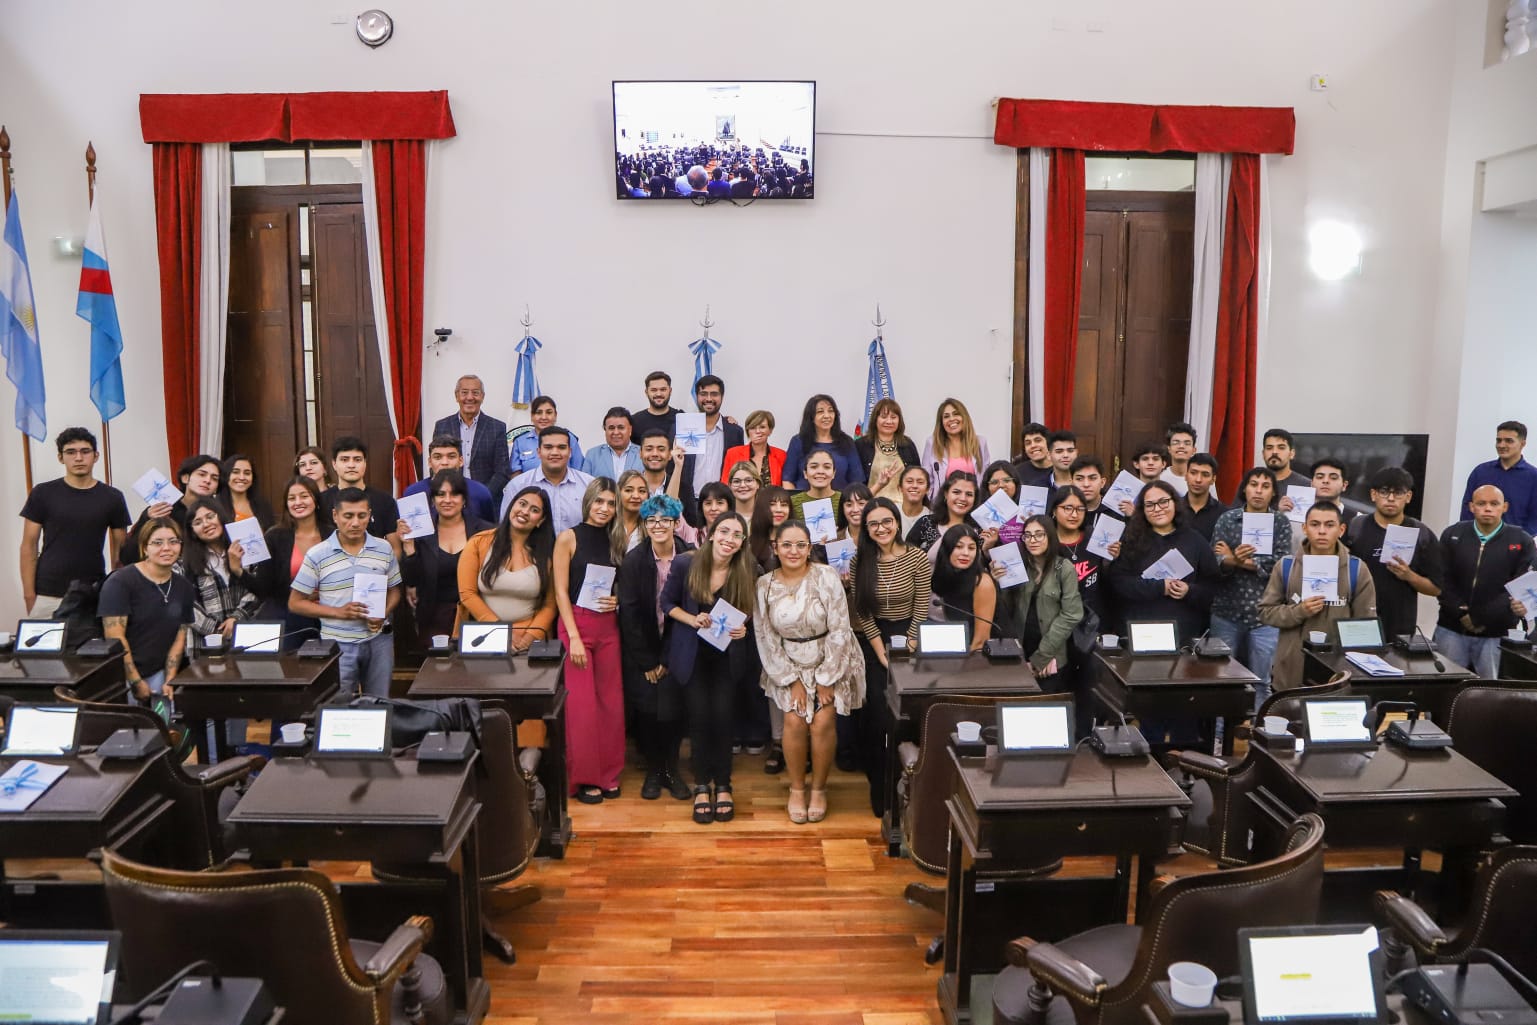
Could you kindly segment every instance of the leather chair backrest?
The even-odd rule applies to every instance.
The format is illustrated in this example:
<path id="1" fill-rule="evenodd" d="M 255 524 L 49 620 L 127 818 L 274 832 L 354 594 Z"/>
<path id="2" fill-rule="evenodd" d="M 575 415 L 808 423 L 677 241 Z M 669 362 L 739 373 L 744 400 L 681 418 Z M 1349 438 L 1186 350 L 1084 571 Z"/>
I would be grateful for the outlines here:
<path id="1" fill-rule="evenodd" d="M 389 1021 L 388 994 L 377 994 L 350 951 L 340 900 L 327 876 L 307 869 L 209 872 L 186 872 L 152 868 L 130 862 L 107 851 L 103 857 L 103 877 L 113 925 L 123 933 L 121 970 L 129 999 L 142 997 L 184 966 L 199 959 L 211 962 L 224 974 L 262 977 L 291 1025 L 384 1025 Z"/>
<path id="2" fill-rule="evenodd" d="M 1506 800 L 1506 836 L 1516 843 L 1537 844 L 1537 758 L 1533 757 L 1532 746 L 1537 740 L 1537 686 L 1478 683 L 1464 687 L 1453 700 L 1445 729 L 1453 738 L 1455 750 L 1517 791 L 1520 795 Z"/>
<path id="3" fill-rule="evenodd" d="M 478 821 L 480 882 L 492 884 L 511 878 L 524 871 L 539 842 L 539 825 L 532 808 L 529 788 L 518 763 L 514 723 L 505 710 L 487 705 L 483 710 L 480 728 L 481 766 L 478 781 L 482 810 Z"/>
<path id="4" fill-rule="evenodd" d="M 1342 696 L 1350 694 L 1349 681 L 1351 677 L 1347 670 L 1337 673 L 1324 683 L 1285 690 L 1273 691 L 1256 713 L 1254 721 L 1257 727 L 1265 715 L 1281 716 L 1293 723 L 1300 723 L 1303 717 L 1302 704 L 1308 698 Z"/>
<path id="5" fill-rule="evenodd" d="M 1241 868 L 1182 877 L 1165 885 L 1151 897 L 1131 971 L 1102 1007 L 1101 1025 L 1129 1025 L 1142 1022 L 1141 1007 L 1153 983 L 1166 978 L 1168 966 L 1177 961 L 1195 961 L 1210 967 L 1220 978 L 1239 973 L 1237 932 L 1240 928 L 1314 924 L 1317 919 L 1323 876 L 1323 820 L 1311 812 L 1301 817 L 1288 834 L 1285 852 L 1273 859 Z"/>
<path id="6" fill-rule="evenodd" d="M 1496 850 L 1489 865 L 1478 874 L 1469 910 L 1445 952 L 1448 960 L 1457 960 L 1470 948 L 1483 948 L 1501 955 L 1529 979 L 1537 978 L 1537 943 L 1533 942 L 1533 909 L 1537 907 L 1537 846 L 1512 846 Z"/>

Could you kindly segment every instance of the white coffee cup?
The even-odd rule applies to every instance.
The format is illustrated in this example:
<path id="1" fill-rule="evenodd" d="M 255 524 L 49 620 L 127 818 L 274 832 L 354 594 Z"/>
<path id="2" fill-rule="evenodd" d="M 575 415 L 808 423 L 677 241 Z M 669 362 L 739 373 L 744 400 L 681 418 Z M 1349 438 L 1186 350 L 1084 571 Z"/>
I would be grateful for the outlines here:
<path id="1" fill-rule="evenodd" d="M 1310 631 L 1308 636 L 1310 642 L 1316 645 L 1324 645 L 1327 641 L 1327 633 L 1323 631 Z"/>
<path id="2" fill-rule="evenodd" d="M 306 728 L 304 723 L 300 722 L 284 723 L 280 730 L 281 739 L 284 743 L 295 744 L 302 743 L 305 738 Z"/>
<path id="3" fill-rule="evenodd" d="M 438 634 L 431 637 L 431 644 L 434 649 L 443 649 L 449 647 L 451 639 L 449 635 Z"/>
<path id="4" fill-rule="evenodd" d="M 1117 634 L 1109 633 L 1105 633 L 1100 636 L 1100 642 L 1101 646 L 1107 649 L 1112 649 L 1119 646 L 1120 639 Z"/>
<path id="5" fill-rule="evenodd" d="M 1289 720 L 1282 716 L 1267 715 L 1263 719 L 1263 729 L 1268 733 L 1276 735 L 1286 734 L 1289 730 Z"/>
<path id="6" fill-rule="evenodd" d="M 980 741 L 982 725 L 974 721 L 961 721 L 956 723 L 956 732 L 958 740 L 965 743 L 974 743 Z"/>
<path id="7" fill-rule="evenodd" d="M 214 633 L 203 636 L 203 645 L 206 650 L 219 650 L 223 649 L 225 637 L 219 633 Z"/>
<path id="8" fill-rule="evenodd" d="M 12 640 L 12 635 L 8 632 L 0 632 L 0 648 L 11 644 Z"/>
<path id="9" fill-rule="evenodd" d="M 1175 962 L 1169 966 L 1170 995 L 1177 1004 L 1189 1007 L 1208 1007 L 1211 1003 L 1217 981 L 1215 973 L 1205 966 L 1194 962 Z"/>

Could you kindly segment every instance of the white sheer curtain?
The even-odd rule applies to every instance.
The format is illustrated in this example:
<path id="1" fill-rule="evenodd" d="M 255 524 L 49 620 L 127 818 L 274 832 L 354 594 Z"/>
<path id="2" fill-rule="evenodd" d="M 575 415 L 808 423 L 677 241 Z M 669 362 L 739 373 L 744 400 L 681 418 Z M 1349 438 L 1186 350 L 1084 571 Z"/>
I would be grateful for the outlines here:
<path id="1" fill-rule="evenodd" d="M 224 383 L 226 359 L 229 277 L 231 158 L 229 144 L 204 143 L 201 149 L 201 247 L 199 342 L 200 451 L 217 457 L 222 455 Z"/>
<path id="2" fill-rule="evenodd" d="M 1269 156 L 1262 153 L 1259 157 L 1260 177 L 1260 213 L 1257 269 L 1258 279 L 1258 302 L 1256 332 L 1256 379 L 1265 359 L 1270 306 L 1272 228 L 1270 209 L 1270 187 L 1268 167 Z"/>
<path id="3" fill-rule="evenodd" d="M 1200 442 L 1210 451 L 1216 341 L 1226 204 L 1231 174 L 1231 156 L 1202 153 L 1196 155 L 1194 228 L 1193 249 L 1194 267 L 1191 324 L 1187 368 L 1185 419 L 1196 429 Z"/>
<path id="4" fill-rule="evenodd" d="M 1028 285 L 1029 291 L 1027 352 L 1029 409 L 1033 418 L 1040 421 L 1044 414 L 1044 321 L 1046 238 L 1046 200 L 1050 170 L 1050 149 L 1033 146 L 1029 152 L 1029 246 Z M 1069 424 L 1047 425 L 1054 429 L 1066 429 Z"/>
<path id="5" fill-rule="evenodd" d="M 376 331 L 376 339 L 381 366 L 386 382 L 385 399 L 393 431 L 397 438 L 402 436 L 393 399 L 391 362 L 389 346 L 387 307 L 382 274 L 382 260 L 375 175 L 371 143 L 365 140 L 362 144 L 362 182 L 365 235 L 368 257 L 368 274 Z"/>

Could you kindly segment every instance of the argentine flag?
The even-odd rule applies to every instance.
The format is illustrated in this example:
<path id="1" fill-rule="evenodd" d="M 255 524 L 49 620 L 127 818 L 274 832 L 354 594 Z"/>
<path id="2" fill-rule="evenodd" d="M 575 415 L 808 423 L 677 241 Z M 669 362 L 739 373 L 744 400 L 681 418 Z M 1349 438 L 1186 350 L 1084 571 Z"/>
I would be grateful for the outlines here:
<path id="1" fill-rule="evenodd" d="M 17 192 L 13 189 L 7 206 L 3 232 L 0 236 L 0 357 L 6 362 L 6 376 L 16 388 L 15 423 L 17 428 L 38 441 L 46 440 L 45 389 L 34 301 L 29 268 L 22 233 Z"/>
<path id="2" fill-rule="evenodd" d="M 105 422 L 125 411 L 125 394 L 120 360 L 123 344 L 109 269 L 103 230 L 98 206 L 92 202 L 84 250 L 76 314 L 91 324 L 91 337 L 89 379 L 90 397 Z"/>

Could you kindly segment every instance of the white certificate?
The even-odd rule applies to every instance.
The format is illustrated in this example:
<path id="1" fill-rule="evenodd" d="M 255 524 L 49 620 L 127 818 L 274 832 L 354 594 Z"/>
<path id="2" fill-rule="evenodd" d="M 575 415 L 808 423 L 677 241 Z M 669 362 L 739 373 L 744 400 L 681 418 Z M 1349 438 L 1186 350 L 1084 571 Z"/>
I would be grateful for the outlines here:
<path id="1" fill-rule="evenodd" d="M 825 498 L 805 502 L 802 506 L 802 515 L 812 542 L 823 543 L 833 540 L 837 532 L 836 521 L 831 498 Z"/>
<path id="2" fill-rule="evenodd" d="M 351 601 L 366 606 L 368 619 L 385 619 L 386 601 L 388 586 L 387 577 L 383 574 L 367 573 L 355 573 Z"/>
<path id="3" fill-rule="evenodd" d="M 1029 578 L 1020 548 L 1016 543 L 997 546 L 989 552 L 992 562 L 1004 568 L 1004 575 L 996 580 L 1000 588 L 1007 589 L 1027 582 Z"/>
<path id="4" fill-rule="evenodd" d="M 1537 571 L 1530 571 L 1504 584 L 1505 588 L 1512 598 L 1519 602 L 1525 607 L 1527 618 L 1537 618 Z"/>
<path id="5" fill-rule="evenodd" d="M 609 597 L 612 593 L 616 572 L 614 567 L 588 564 L 575 605 L 594 611 L 601 611 L 597 603 L 599 598 Z"/>
<path id="6" fill-rule="evenodd" d="M 980 529 L 1000 529 L 1013 520 L 1021 509 L 1005 491 L 1001 489 L 992 494 L 987 501 L 972 511 L 972 518 Z"/>
<path id="7" fill-rule="evenodd" d="M 1120 541 L 1126 526 L 1125 521 L 1115 516 L 1102 512 L 1096 519 L 1094 529 L 1087 546 L 1087 551 L 1098 555 L 1108 561 L 1116 557 L 1110 552 L 1110 546 Z"/>
<path id="8" fill-rule="evenodd" d="M 1022 521 L 1034 515 L 1045 515 L 1049 499 L 1049 489 L 1043 486 L 1033 485 L 1020 486 L 1018 504 L 1018 518 Z"/>
<path id="9" fill-rule="evenodd" d="M 710 624 L 696 631 L 700 637 L 719 650 L 724 651 L 731 641 L 730 633 L 746 623 L 746 614 L 719 598 L 710 613 Z"/>
<path id="10" fill-rule="evenodd" d="M 1401 559 L 1406 565 L 1412 562 L 1417 545 L 1419 534 L 1418 528 L 1402 525 L 1388 525 L 1386 529 L 1379 560 L 1383 563 L 1390 563 L 1395 557 Z"/>
<path id="11" fill-rule="evenodd" d="M 856 549 L 856 545 L 853 539 L 829 541 L 826 546 L 828 565 L 841 575 L 849 571 L 851 561 Z"/>
<path id="12" fill-rule="evenodd" d="M 1110 488 L 1102 497 L 1102 505 L 1119 513 L 1123 500 L 1134 504 L 1143 487 L 1142 483 L 1139 478 L 1125 470 L 1121 470 L 1115 479 Z"/>
<path id="13" fill-rule="evenodd" d="M 1182 580 L 1194 573 L 1194 568 L 1178 549 L 1171 549 L 1141 574 L 1143 580 Z"/>
<path id="14" fill-rule="evenodd" d="M 1253 547 L 1255 555 L 1274 555 L 1274 526 L 1275 522 L 1273 513 L 1267 511 L 1260 513 L 1243 512 L 1242 517 L 1242 538 L 1241 543 Z"/>
<path id="15" fill-rule="evenodd" d="M 1336 555 L 1302 555 L 1302 585 L 1300 596 L 1303 600 L 1315 596 L 1322 597 L 1331 602 L 1339 602 L 1339 561 Z"/>
<path id="16" fill-rule="evenodd" d="M 149 506 L 159 503 L 174 504 L 182 498 L 182 494 L 163 473 L 153 468 L 143 474 L 132 486 L 135 493 Z"/>
<path id="17" fill-rule="evenodd" d="M 1307 511 L 1316 500 L 1316 489 L 1310 486 L 1289 485 L 1286 490 L 1286 497 L 1292 500 L 1293 504 L 1292 510 L 1286 514 L 1288 519 L 1297 523 L 1305 523 Z"/>
<path id="18" fill-rule="evenodd" d="M 240 544 L 243 550 L 242 568 L 247 568 L 268 560 L 271 556 L 259 523 L 253 516 L 243 520 L 227 524 L 225 529 L 230 542 Z"/>
<path id="19" fill-rule="evenodd" d="M 414 539 L 434 534 L 435 528 L 432 518 L 427 493 L 418 493 L 401 497 L 397 502 L 400 519 L 406 521 L 410 528 L 403 539 Z"/>
<path id="20" fill-rule="evenodd" d="M 701 455 L 705 452 L 706 416 L 702 413 L 680 413 L 676 416 L 675 427 L 675 444 L 689 455 Z"/>

